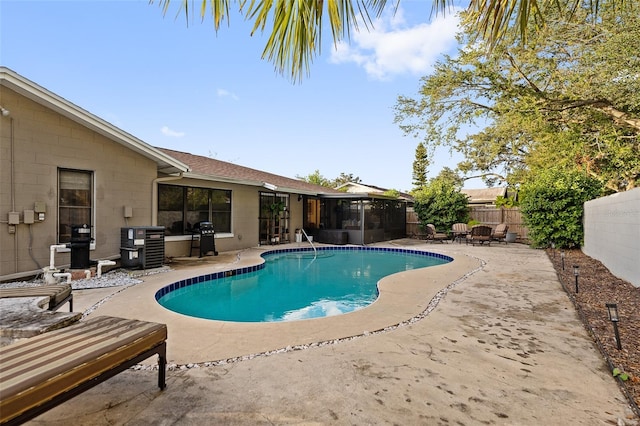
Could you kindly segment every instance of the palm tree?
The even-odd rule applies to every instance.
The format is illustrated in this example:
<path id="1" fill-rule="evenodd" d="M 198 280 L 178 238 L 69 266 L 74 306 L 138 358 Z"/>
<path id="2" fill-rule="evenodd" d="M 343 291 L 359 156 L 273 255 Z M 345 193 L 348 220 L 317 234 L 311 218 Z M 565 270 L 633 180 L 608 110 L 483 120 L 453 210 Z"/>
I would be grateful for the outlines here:
<path id="1" fill-rule="evenodd" d="M 385 0 L 234 0 L 241 15 L 253 22 L 252 35 L 257 31 L 264 32 L 270 19 L 272 29 L 261 57 L 273 62 L 277 71 L 283 74 L 289 72 L 293 81 L 300 80 L 304 74 L 308 75 L 313 57 L 320 52 L 323 15 L 328 16 L 334 44 L 349 38 L 351 29 L 358 31 L 358 21 L 368 28 L 372 23 L 372 16 L 379 17 L 387 7 L 398 7 L 400 0 L 389 1 Z M 488 46 L 492 47 L 510 31 L 515 29 L 522 41 L 526 42 L 526 30 L 531 25 L 543 25 L 545 9 L 556 8 L 564 13 L 572 13 L 577 7 L 584 7 L 582 0 L 470 0 L 467 17 Z M 199 13 L 204 20 L 209 9 L 217 32 L 223 21 L 229 19 L 230 0 L 173 0 L 181 2 L 180 11 L 184 12 L 188 22 L 191 12 L 191 5 L 200 2 Z M 454 4 L 454 0 L 433 0 L 433 12 L 443 13 Z M 600 0 L 587 0 L 587 6 L 597 15 Z M 171 0 L 150 0 L 151 3 L 158 2 L 166 15 Z M 621 5 L 635 2 L 633 0 L 608 0 Z"/>

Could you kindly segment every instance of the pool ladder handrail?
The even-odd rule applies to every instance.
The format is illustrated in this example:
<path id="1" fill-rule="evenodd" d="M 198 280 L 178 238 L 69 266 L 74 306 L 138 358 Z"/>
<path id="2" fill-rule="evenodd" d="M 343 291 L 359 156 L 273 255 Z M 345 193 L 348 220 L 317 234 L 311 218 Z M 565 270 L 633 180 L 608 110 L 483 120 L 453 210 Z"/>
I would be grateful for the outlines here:
<path id="1" fill-rule="evenodd" d="M 317 258 L 317 252 L 316 248 L 313 243 L 309 238 L 309 237 L 303 228 L 301 230 L 304 235 L 305 236 L 307 240 L 310 244 L 314 251 L 314 260 L 316 256 Z"/>

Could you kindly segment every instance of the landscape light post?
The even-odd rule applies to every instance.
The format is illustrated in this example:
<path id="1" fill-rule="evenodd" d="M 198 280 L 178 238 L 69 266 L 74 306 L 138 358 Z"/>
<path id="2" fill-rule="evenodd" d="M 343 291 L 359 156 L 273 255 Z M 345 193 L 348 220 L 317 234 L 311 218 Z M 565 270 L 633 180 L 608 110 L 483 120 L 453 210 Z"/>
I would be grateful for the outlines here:
<path id="1" fill-rule="evenodd" d="M 561 262 L 563 272 L 565 269 L 565 254 L 564 250 L 561 250 L 560 252 L 561 258 Z"/>
<path id="2" fill-rule="evenodd" d="M 619 316 L 617 306 L 617 304 L 611 303 L 607 303 L 606 305 L 608 312 L 609 319 L 613 324 L 614 332 L 616 341 L 617 349 L 620 350 L 622 349 L 617 323 L 619 322 Z"/>
<path id="3" fill-rule="evenodd" d="M 579 267 L 578 265 L 574 265 L 573 268 L 573 273 L 575 277 L 575 293 L 578 293 L 579 291 L 578 281 L 579 271 Z"/>

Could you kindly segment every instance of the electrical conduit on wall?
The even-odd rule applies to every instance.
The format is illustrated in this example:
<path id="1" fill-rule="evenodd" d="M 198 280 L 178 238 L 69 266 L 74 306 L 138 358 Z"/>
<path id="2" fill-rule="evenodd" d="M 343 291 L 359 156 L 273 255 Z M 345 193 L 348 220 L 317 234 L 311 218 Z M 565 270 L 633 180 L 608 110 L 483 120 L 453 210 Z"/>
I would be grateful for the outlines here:
<path id="1" fill-rule="evenodd" d="M 10 187 L 11 209 L 12 213 L 16 211 L 15 190 L 15 152 L 14 129 L 14 121 L 13 117 L 9 117 L 10 127 Z M 18 228 L 16 225 L 16 230 L 14 234 L 14 272 L 18 274 L 18 233 L 17 235 Z M 6 117 L 10 114 L 8 110 L 2 108 L 2 117 Z"/>

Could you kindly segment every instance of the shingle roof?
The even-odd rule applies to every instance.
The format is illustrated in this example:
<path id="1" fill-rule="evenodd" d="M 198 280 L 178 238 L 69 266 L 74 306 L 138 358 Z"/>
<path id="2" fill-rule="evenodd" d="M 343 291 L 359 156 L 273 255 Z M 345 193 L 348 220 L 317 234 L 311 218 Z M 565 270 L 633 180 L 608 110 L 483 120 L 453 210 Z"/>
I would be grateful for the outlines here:
<path id="1" fill-rule="evenodd" d="M 276 186 L 278 191 L 289 192 L 294 192 L 307 194 L 340 193 L 340 191 L 294 179 L 246 167 L 223 161 L 207 157 L 187 153 L 164 148 L 158 148 L 158 149 L 190 167 L 190 172 L 184 175 L 214 180 L 238 183 L 248 185 L 263 186 L 263 183 L 271 184 Z"/>

